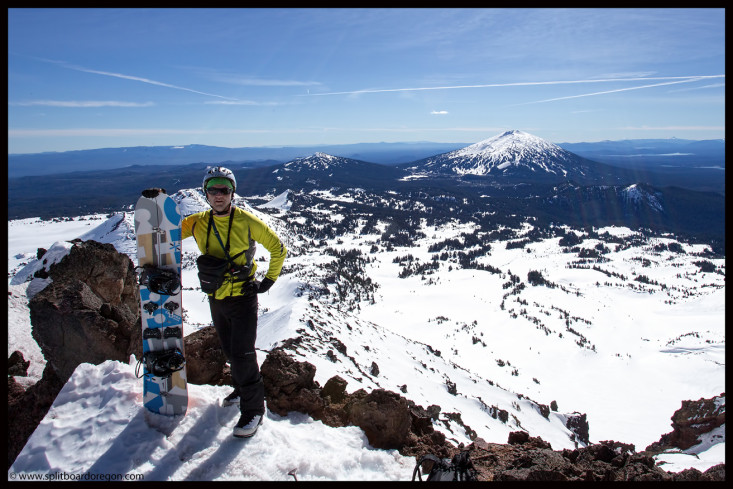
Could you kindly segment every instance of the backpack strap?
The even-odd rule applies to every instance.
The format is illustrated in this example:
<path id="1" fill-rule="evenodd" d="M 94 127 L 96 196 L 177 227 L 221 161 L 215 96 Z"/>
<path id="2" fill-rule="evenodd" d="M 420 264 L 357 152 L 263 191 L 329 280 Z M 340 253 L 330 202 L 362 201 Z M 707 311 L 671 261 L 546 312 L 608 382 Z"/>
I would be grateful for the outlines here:
<path id="1" fill-rule="evenodd" d="M 213 208 L 210 212 L 209 220 L 208 225 L 206 239 L 205 251 L 204 254 L 208 254 L 209 244 L 209 238 L 213 223 Z"/>
<path id="2" fill-rule="evenodd" d="M 224 251 L 228 264 L 233 268 L 230 272 L 235 273 L 237 265 L 235 265 L 234 260 L 245 253 L 246 265 L 242 266 L 239 266 L 239 271 L 246 270 L 248 274 L 250 269 L 251 269 L 255 248 L 252 244 L 251 231 L 248 230 L 248 248 L 230 257 L 229 253 L 231 232 L 234 212 L 234 207 L 232 206 L 229 216 L 228 227 L 227 242 L 224 244 L 214 223 L 213 214 L 213 209 L 211 212 L 207 232 L 206 249 L 205 254 L 208 254 L 208 242 L 211 230 L 213 229 L 215 235 Z M 243 278 L 245 279 L 239 278 L 234 281 L 246 281 L 248 277 Z"/>

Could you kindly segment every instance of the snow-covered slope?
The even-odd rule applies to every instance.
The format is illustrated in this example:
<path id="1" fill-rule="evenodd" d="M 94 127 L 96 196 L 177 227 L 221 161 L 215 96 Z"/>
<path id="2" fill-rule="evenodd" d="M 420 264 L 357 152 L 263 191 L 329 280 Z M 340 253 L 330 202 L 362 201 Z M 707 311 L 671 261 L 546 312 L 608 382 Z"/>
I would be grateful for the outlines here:
<path id="1" fill-rule="evenodd" d="M 624 188 L 622 191 L 623 198 L 628 202 L 636 206 L 643 206 L 647 209 L 651 209 L 652 211 L 661 212 L 664 210 L 664 206 L 660 201 L 659 195 L 652 193 L 649 188 L 645 188 L 646 186 L 635 184 Z"/>
<path id="2" fill-rule="evenodd" d="M 127 480 L 164 481 L 251 480 L 293 481 L 292 471 L 299 480 L 409 480 L 415 459 L 402 456 L 394 450 L 377 450 L 370 448 L 362 431 L 357 427 L 331 428 L 297 412 L 284 417 L 269 412 L 256 437 L 245 440 L 233 438 L 230 431 L 237 420 L 237 407 L 221 408 L 218 401 L 229 393 L 228 387 L 189 384 L 189 412 L 179 419 L 149 413 L 142 405 L 142 383 L 134 374 L 135 365 L 108 361 L 98 366 L 81 364 L 57 397 L 53 406 L 9 471 L 9 480 L 32 480 L 33 476 L 47 477 L 51 480 L 87 480 L 94 481 Z"/>
<path id="3" fill-rule="evenodd" d="M 550 442 L 555 450 L 575 447 L 563 420 L 574 411 L 587 414 L 592 442 L 611 439 L 635 444 L 639 451 L 669 430 L 670 418 L 683 400 L 716 396 L 725 391 L 725 283 L 723 259 L 704 258 L 706 245 L 678 244 L 673 237 L 651 238 L 624 228 L 605 228 L 591 238 L 587 231 L 564 230 L 584 238 L 573 252 L 556 237 L 545 237 L 516 246 L 534 231 L 529 222 L 499 238 L 471 222 L 453 220 L 435 224 L 420 223 L 411 246 L 388 246 L 383 236 L 391 222 L 347 213 L 349 202 L 381 201 L 386 208 L 403 209 L 414 204 L 394 193 L 380 196 L 319 191 L 316 199 L 303 206 L 304 195 L 289 191 L 290 210 L 248 207 L 279 233 L 290 249 L 282 275 L 269 293 L 261 295 L 257 347 L 266 351 L 292 337 L 302 338 L 295 357 L 315 364 L 319 384 L 338 374 L 348 381 L 347 392 L 380 387 L 395 391 L 423 406 L 440 404 L 442 414 L 435 427 L 456 443 L 470 443 L 469 429 L 489 442 L 505 443 L 510 431 L 525 430 Z M 370 449 L 358 428 L 328 428 L 296 413 L 284 418 L 268 413 L 261 435 L 240 445 L 230 438 L 231 428 L 217 424 L 217 400 L 227 393 L 225 388 L 192 385 L 189 412 L 183 420 L 147 419 L 139 398 L 141 387 L 127 364 L 108 362 L 98 367 L 82 364 L 10 471 L 49 473 L 60 471 L 144 473 L 147 479 L 286 479 L 294 466 L 303 480 L 382 478 L 406 479 L 414 462 L 391 452 Z M 44 247 L 58 260 L 70 239 L 80 236 L 111 243 L 122 253 L 134 248 L 134 236 L 124 229 L 131 215 L 99 216 L 94 230 L 73 219 L 50 233 L 47 221 L 9 222 L 9 301 L 11 325 L 8 352 L 18 348 L 34 361 L 40 352 L 33 342 L 24 301 L 32 272 L 45 264 L 35 260 L 35 248 Z M 185 335 L 210 324 L 207 300 L 197 285 L 193 259 L 199 252 L 192 239 L 184 241 L 184 285 L 183 306 L 187 316 Z M 722 462 L 722 443 L 691 449 L 700 459 L 690 456 L 665 470 Z M 200 190 L 186 190 L 175 195 L 185 214 L 206 209 Z M 452 250 L 475 251 L 488 244 L 474 261 L 487 269 L 464 267 Z M 533 270 L 554 286 L 529 284 L 527 278 Z M 559 407 L 544 418 L 538 407 L 554 401 Z M 323 239 L 349 215 L 337 238 Z M 717 272 L 704 272 L 696 262 L 708 260 Z M 507 423 L 491 415 L 500 408 L 509 414 Z M 256 260 L 267 261 L 267 252 L 259 246 Z M 461 423 L 448 413 L 461 413 Z"/>
<path id="4" fill-rule="evenodd" d="M 286 191 L 278 195 L 268 202 L 257 207 L 264 209 L 278 209 L 282 211 L 288 211 L 292 205 L 292 202 L 288 198 L 290 191 L 286 189 Z"/>

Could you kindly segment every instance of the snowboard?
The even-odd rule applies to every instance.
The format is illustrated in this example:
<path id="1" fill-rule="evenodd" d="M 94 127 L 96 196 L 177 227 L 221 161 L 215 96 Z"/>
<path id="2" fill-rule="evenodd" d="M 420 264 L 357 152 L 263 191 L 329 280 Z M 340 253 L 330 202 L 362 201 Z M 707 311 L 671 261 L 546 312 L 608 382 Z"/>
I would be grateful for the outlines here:
<path id="1" fill-rule="evenodd" d="M 161 189 L 145 189 L 135 205 L 134 222 L 137 245 L 139 295 L 140 295 L 143 350 L 143 356 L 138 365 L 143 367 L 143 403 L 150 412 L 166 415 L 182 415 L 186 413 L 188 401 L 183 333 L 181 293 L 181 216 L 177 203 Z"/>

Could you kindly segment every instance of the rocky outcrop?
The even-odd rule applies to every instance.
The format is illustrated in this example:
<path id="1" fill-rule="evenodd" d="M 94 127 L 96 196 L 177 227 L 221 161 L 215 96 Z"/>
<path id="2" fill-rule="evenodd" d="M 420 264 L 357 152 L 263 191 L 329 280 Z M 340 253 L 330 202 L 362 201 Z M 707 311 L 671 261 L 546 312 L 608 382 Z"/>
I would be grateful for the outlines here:
<path id="1" fill-rule="evenodd" d="M 400 395 L 383 389 L 376 389 L 369 393 L 362 389 L 350 394 L 346 393 L 346 381 L 338 376 L 329 379 L 323 388 L 314 380 L 316 369 L 311 363 L 297 361 L 281 348 L 271 350 L 261 367 L 268 409 L 282 416 L 294 411 L 305 413 L 329 426 L 358 426 L 364 431 L 370 444 L 376 448 L 397 449 L 406 454 L 415 454 L 420 449 L 446 455 L 449 446 L 443 434 L 433 429 L 430 414 L 423 408 L 415 405 Z"/>
<path id="2" fill-rule="evenodd" d="M 29 305 L 33 336 L 47 361 L 42 378 L 34 385 L 25 390 L 12 376 L 8 378 L 9 397 L 8 402 L 8 461 L 9 467 L 29 437 L 46 414 L 61 389 L 78 365 L 85 362 L 98 364 L 110 359 L 127 362 L 131 353 L 140 352 L 142 348 L 141 329 L 137 311 L 139 298 L 133 264 L 127 256 L 117 252 L 112 245 L 89 241 L 75 241 L 68 254 L 59 262 L 37 272 L 40 278 L 52 278 L 51 282 L 31 299 Z M 13 356 L 9 361 L 9 375 L 20 375 L 26 363 Z"/>
<path id="3" fill-rule="evenodd" d="M 713 467 L 703 473 L 695 469 L 689 469 L 679 473 L 670 473 L 657 466 L 649 453 L 634 453 L 634 446 L 613 441 L 606 441 L 573 450 L 553 451 L 549 444 L 538 437 L 533 437 L 521 432 L 510 433 L 507 444 L 487 443 L 479 438 L 466 448 L 477 471 L 478 479 L 486 481 L 675 481 L 679 480 L 700 481 L 716 481 L 725 480 L 725 468 L 724 464 Z M 460 450 L 453 449 L 451 456 Z"/>
<path id="4" fill-rule="evenodd" d="M 127 255 L 118 253 L 112 245 L 89 241 L 76 241 L 68 254 L 59 262 L 50 266 L 49 271 L 42 270 L 40 277 L 53 280 L 30 300 L 29 306 L 33 337 L 39 345 L 47 363 L 41 380 L 26 390 L 11 376 L 25 376 L 29 364 L 20 353 L 14 353 L 8 358 L 9 417 L 8 466 L 10 466 L 50 407 L 59 391 L 80 363 L 99 364 L 107 360 L 117 360 L 127 363 L 132 353 L 139 359 L 142 355 L 142 332 L 139 314 L 139 292 L 133 264 Z M 215 330 L 210 326 L 185 337 L 188 382 L 218 385 L 230 384 L 230 378 Z"/>
<path id="5" fill-rule="evenodd" d="M 399 449 L 409 444 L 412 424 L 412 419 L 407 400 L 403 397 L 393 392 L 382 389 L 376 389 L 366 395 L 355 397 L 345 407 L 348 424 L 358 426 L 364 431 L 371 445 L 377 448 Z"/>
<path id="6" fill-rule="evenodd" d="M 62 261 L 51 266 L 48 273 L 52 282 L 32 298 L 29 305 L 33 337 L 40 347 L 44 357 L 63 381 L 67 380 L 80 363 L 99 364 L 109 359 L 127 362 L 130 354 L 141 352 L 142 342 L 138 311 L 139 297 L 133 264 L 127 256 L 117 252 L 112 245 L 89 241 L 77 241 Z"/>
<path id="7" fill-rule="evenodd" d="M 8 469 L 11 466 L 29 438 L 50 408 L 65 382 L 57 376 L 55 371 L 48 363 L 45 368 L 41 379 L 35 384 L 26 389 L 16 382 L 14 377 L 8 376 Z"/>
<path id="8" fill-rule="evenodd" d="M 675 412 L 671 419 L 673 431 L 663 435 L 660 440 L 647 447 L 649 451 L 661 451 L 671 448 L 688 449 L 700 443 L 702 436 L 725 424 L 725 392 L 720 395 L 710 399 L 702 398 L 696 401 L 683 401 L 680 409 Z"/>
<path id="9" fill-rule="evenodd" d="M 117 252 L 113 246 L 92 241 L 77 241 L 65 258 L 50 267 L 48 274 L 53 281 L 32 298 L 29 304 L 33 336 L 41 348 L 44 357 L 61 379 L 68 379 L 80 363 L 98 364 L 108 360 L 128 361 L 131 354 L 140 359 L 142 355 L 139 291 L 133 263 L 128 256 Z M 185 337 L 188 381 L 195 384 L 221 385 L 230 383 L 226 360 L 221 350 L 217 334 L 212 326 L 201 329 Z"/>
<path id="10" fill-rule="evenodd" d="M 231 376 L 229 368 L 226 364 L 227 360 L 222 350 L 218 336 L 213 326 L 207 326 L 184 337 L 184 345 L 186 361 L 186 368 L 187 382 L 195 384 L 224 385 L 231 385 Z"/>
<path id="11" fill-rule="evenodd" d="M 573 434 L 573 441 L 578 441 L 586 445 L 589 443 L 589 430 L 590 432 L 589 424 L 587 420 L 587 415 L 584 413 L 576 413 L 578 412 L 567 415 L 566 426 Z"/>
<path id="12" fill-rule="evenodd" d="M 447 442 L 443 434 L 433 429 L 433 421 L 437 420 L 441 407 L 432 405 L 425 409 L 395 393 L 380 389 L 367 393 L 362 388 L 350 394 L 346 392 L 347 381 L 338 376 L 331 377 L 322 388 L 314 379 L 316 370 L 311 363 L 297 361 L 280 347 L 270 352 L 261 367 L 268 409 L 283 416 L 292 411 L 305 413 L 329 426 L 359 426 L 364 432 L 370 444 L 375 448 L 396 449 L 404 455 L 419 457 L 427 452 L 449 460 L 463 450 L 468 450 L 480 480 L 489 481 L 669 481 L 681 480 L 700 481 L 725 480 L 725 464 L 713 467 L 703 473 L 693 468 L 676 474 L 667 472 L 657 466 L 651 452 L 636 453 L 633 445 L 612 441 L 605 441 L 572 450 L 554 451 L 548 442 L 520 431 L 511 433 L 506 444 L 488 443 L 478 437 L 467 447 L 456 447 Z M 579 439 L 587 437 L 587 421 L 583 414 L 569 417 Z"/>
<path id="13" fill-rule="evenodd" d="M 8 376 L 19 376 L 23 377 L 27 376 L 27 373 L 30 362 L 25 360 L 21 352 L 16 350 L 9 356 L 8 361 Z"/>

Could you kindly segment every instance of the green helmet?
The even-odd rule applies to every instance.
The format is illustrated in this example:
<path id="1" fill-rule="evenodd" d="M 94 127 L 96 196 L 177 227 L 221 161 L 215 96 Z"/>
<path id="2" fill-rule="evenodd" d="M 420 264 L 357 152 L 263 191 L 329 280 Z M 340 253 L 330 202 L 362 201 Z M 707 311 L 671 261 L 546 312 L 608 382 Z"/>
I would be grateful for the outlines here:
<path id="1" fill-rule="evenodd" d="M 224 167 L 219 166 L 217 167 L 208 167 L 206 171 L 205 175 L 203 179 L 202 185 L 204 193 L 206 193 L 207 184 L 210 180 L 215 179 L 220 179 L 222 178 L 228 180 L 231 184 L 233 189 L 236 190 L 236 180 L 234 175 L 232 171 Z"/>

